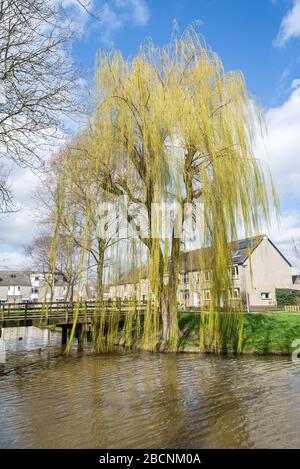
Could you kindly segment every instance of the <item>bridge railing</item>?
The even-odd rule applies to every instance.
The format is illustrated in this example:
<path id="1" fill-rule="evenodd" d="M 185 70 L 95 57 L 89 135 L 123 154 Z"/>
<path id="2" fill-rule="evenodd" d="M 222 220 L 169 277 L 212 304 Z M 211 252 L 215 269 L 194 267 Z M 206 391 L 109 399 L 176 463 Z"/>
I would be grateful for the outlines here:
<path id="1" fill-rule="evenodd" d="M 7 321 L 36 320 L 44 318 L 49 320 L 54 319 L 61 321 L 65 320 L 68 321 L 72 320 L 75 310 L 80 318 L 92 317 L 96 313 L 104 310 L 106 314 L 112 314 L 118 312 L 124 314 L 133 310 L 137 310 L 144 313 L 148 304 L 144 302 L 111 302 L 107 301 L 103 302 L 89 301 L 84 301 L 77 304 L 74 302 L 36 302 L 4 303 L 0 305 L 0 321 Z"/>

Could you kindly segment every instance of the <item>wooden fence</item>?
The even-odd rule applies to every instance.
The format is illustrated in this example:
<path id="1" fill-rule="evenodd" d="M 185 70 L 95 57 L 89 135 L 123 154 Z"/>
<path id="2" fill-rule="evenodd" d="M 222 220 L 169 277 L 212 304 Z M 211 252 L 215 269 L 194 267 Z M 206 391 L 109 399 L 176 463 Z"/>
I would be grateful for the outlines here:
<path id="1" fill-rule="evenodd" d="M 300 312 L 300 305 L 288 305 L 290 306 L 285 306 L 284 309 L 285 311 L 296 312 Z"/>

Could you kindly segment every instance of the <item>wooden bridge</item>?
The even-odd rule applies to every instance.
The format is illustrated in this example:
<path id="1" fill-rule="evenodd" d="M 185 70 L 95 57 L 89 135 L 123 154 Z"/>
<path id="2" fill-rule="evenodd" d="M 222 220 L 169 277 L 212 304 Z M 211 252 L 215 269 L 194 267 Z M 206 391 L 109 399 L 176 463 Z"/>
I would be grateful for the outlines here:
<path id="1" fill-rule="evenodd" d="M 27 302 L 21 303 L 5 303 L 0 305 L 0 327 L 28 326 L 32 325 L 33 321 L 41 320 L 52 324 L 55 322 L 73 321 L 73 317 L 75 310 L 79 320 L 86 320 L 90 319 L 99 311 L 104 311 L 108 315 L 115 313 L 119 313 L 123 315 L 134 310 L 138 310 L 143 314 L 146 308 L 146 303 L 127 303 L 117 304 L 109 302 L 101 303 L 93 301 L 86 301 L 77 305 L 73 302 L 61 302 L 31 303 Z"/>
<path id="2" fill-rule="evenodd" d="M 66 344 L 69 333 L 73 327 L 74 315 L 77 317 L 76 324 L 75 335 L 78 339 L 78 349 L 81 349 L 83 344 L 83 336 L 89 336 L 90 332 L 92 328 L 92 324 L 96 317 L 99 318 L 100 313 L 104 313 L 108 320 L 113 315 L 119 316 L 119 326 L 121 327 L 127 314 L 139 312 L 142 317 L 144 315 L 147 307 L 147 302 L 111 302 L 107 301 L 103 302 L 86 301 L 79 304 L 72 302 L 61 302 L 33 303 L 29 302 L 11 303 L 6 303 L 0 304 L 0 338 L 1 336 L 1 329 L 6 327 L 37 326 L 43 326 L 54 325 L 62 329 L 62 344 Z M 180 311 L 183 313 L 188 313 L 188 311 Z"/>
<path id="3" fill-rule="evenodd" d="M 82 347 L 81 341 L 83 334 L 83 330 L 87 334 L 96 315 L 99 317 L 97 313 L 104 312 L 107 318 L 113 315 L 119 315 L 121 321 L 130 312 L 139 311 L 140 315 L 144 315 L 147 305 L 146 303 L 133 303 L 125 302 L 121 303 L 86 301 L 79 304 L 72 302 L 61 302 L 31 303 L 27 302 L 21 303 L 5 303 L 0 305 L 0 337 L 1 335 L 1 328 L 10 327 L 16 327 L 38 325 L 45 326 L 53 324 L 62 329 L 62 344 L 66 344 L 68 335 L 73 326 L 74 314 L 77 318 L 76 323 L 75 335 L 78 339 L 78 349 Z"/>

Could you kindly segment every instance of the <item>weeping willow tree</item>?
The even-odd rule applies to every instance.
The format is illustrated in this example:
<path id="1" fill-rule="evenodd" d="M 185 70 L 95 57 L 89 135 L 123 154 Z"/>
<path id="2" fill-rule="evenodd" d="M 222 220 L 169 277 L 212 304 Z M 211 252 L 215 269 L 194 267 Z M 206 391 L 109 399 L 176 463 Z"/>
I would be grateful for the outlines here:
<path id="1" fill-rule="evenodd" d="M 203 249 L 199 251 L 199 261 L 202 271 L 210 271 L 210 301 L 208 306 L 203 297 L 200 340 L 200 349 L 221 350 L 224 330 L 230 331 L 232 320 L 232 279 L 228 268 L 233 262 L 229 241 L 237 238 L 240 229 L 247 235 L 257 233 L 262 223 L 269 220 L 268 184 L 262 167 L 253 150 L 254 129 L 258 122 L 263 123 L 261 111 L 248 96 L 243 76 L 240 72 L 226 72 L 220 59 L 205 43 L 195 29 L 189 28 L 182 36 L 174 35 L 170 44 L 159 50 L 150 42 L 140 48 L 139 53 L 129 61 L 118 51 L 98 52 L 96 68 L 96 82 L 98 93 L 98 101 L 85 137 L 88 157 L 84 158 L 84 176 L 90 196 L 82 229 L 82 244 L 86 250 L 90 240 L 91 213 L 99 200 L 94 194 L 100 189 L 102 200 L 124 198 L 127 203 L 125 217 L 138 244 L 144 247 L 146 258 L 140 255 L 141 249 L 135 250 L 134 268 L 136 273 L 135 285 L 140 284 L 143 267 L 147 267 L 148 299 L 143 328 L 143 347 L 149 349 L 176 350 L 178 346 L 178 280 L 183 257 L 184 241 L 181 235 L 190 217 L 188 208 L 200 210 L 201 216 L 196 219 L 196 227 Z M 166 224 L 165 212 L 154 209 L 171 203 L 176 209 L 176 216 Z M 82 162 L 79 158 L 72 160 L 72 179 L 77 178 Z M 65 169 L 60 183 L 65 187 L 61 192 L 63 200 L 71 173 Z M 270 176 L 271 196 L 276 205 L 277 201 Z M 141 223 L 140 210 L 145 215 Z"/>

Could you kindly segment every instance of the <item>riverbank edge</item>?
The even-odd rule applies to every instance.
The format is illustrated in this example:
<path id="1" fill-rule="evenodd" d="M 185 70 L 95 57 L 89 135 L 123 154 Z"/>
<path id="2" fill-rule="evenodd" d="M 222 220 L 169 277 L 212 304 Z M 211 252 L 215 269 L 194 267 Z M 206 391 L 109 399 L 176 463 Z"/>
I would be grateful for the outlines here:
<path id="1" fill-rule="evenodd" d="M 295 340 L 300 339 L 300 314 L 291 312 L 257 312 L 244 314 L 243 335 L 243 349 L 241 353 L 237 353 L 235 348 L 229 343 L 226 349 L 218 353 L 222 355 L 240 356 L 244 355 L 258 355 L 262 356 L 266 355 L 289 356 L 296 350 L 292 345 Z M 203 352 L 199 348 L 199 339 L 200 323 L 196 315 L 192 313 L 185 313 L 179 316 L 179 323 L 181 332 L 179 342 L 179 348 L 175 351 L 170 350 L 158 351 L 158 353 L 189 353 L 212 354 L 216 352 L 207 350 Z M 115 342 L 115 347 L 125 348 L 124 339 L 121 335 L 119 340 Z M 145 350 L 145 348 L 133 341 L 131 349 L 140 351 Z M 49 325 L 49 329 L 56 332 L 62 330 L 54 325 Z"/>
<path id="2" fill-rule="evenodd" d="M 228 342 L 224 350 L 220 352 L 221 354 L 240 355 L 281 355 L 290 356 L 296 350 L 294 341 L 300 340 L 300 314 L 297 313 L 283 312 L 254 312 L 244 314 L 243 329 L 243 344 L 241 353 L 237 353 L 236 348 L 236 343 L 238 335 L 238 330 L 232 335 L 236 337 Z M 210 351 L 200 352 L 199 347 L 198 333 L 201 325 L 191 317 L 183 317 L 182 319 L 185 329 L 189 329 L 185 340 L 182 341 L 179 347 L 179 351 L 187 352 L 208 353 L 215 353 Z"/>

